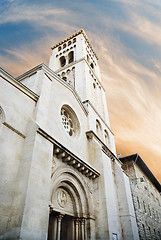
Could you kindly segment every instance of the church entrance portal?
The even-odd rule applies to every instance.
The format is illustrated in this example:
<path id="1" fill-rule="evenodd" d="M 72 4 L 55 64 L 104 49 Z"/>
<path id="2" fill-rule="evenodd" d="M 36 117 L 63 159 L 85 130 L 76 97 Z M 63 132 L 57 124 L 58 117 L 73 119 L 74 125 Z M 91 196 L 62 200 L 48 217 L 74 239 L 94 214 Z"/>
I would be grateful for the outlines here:
<path id="1" fill-rule="evenodd" d="M 83 177 L 78 174 L 71 168 L 58 168 L 52 176 L 51 196 L 50 211 L 49 219 L 48 236 L 48 240 L 76 240 L 95 239 L 94 231 L 93 206 L 90 193 L 88 190 L 87 185 Z"/>
<path id="2" fill-rule="evenodd" d="M 84 223 L 85 223 L 84 219 L 79 218 L 75 218 L 72 216 L 71 216 L 64 214 L 59 213 L 55 211 L 53 211 L 50 213 L 49 220 L 48 239 L 49 240 L 84 240 L 85 238 L 85 232 Z"/>

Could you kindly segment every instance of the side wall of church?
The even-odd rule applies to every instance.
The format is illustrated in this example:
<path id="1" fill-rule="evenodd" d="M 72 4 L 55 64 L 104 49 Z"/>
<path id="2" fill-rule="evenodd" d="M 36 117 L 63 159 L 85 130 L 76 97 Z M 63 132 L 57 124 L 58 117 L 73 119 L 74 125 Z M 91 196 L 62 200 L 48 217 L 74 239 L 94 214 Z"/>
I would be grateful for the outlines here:
<path id="1" fill-rule="evenodd" d="M 21 160 L 22 155 L 22 151 L 26 136 L 27 132 L 27 127 L 28 121 L 33 115 L 35 105 L 35 101 L 25 94 L 19 89 L 13 85 L 9 83 L 10 79 L 4 75 L 0 80 L 1 81 L 0 94 L 1 98 L 0 105 L 4 115 L 4 119 L 1 123 L 0 130 L 0 149 L 1 155 L 0 178 L 1 187 L 0 202 L 1 202 L 0 209 L 0 235 L 7 231 L 10 231 L 13 226 L 15 225 L 19 226 L 20 222 L 19 224 L 16 220 L 13 224 L 12 220 L 19 212 L 19 206 L 13 209 L 13 200 L 16 193 L 17 185 L 15 184 Z M 25 112 L 24 109 L 24 104 L 25 106 Z"/>

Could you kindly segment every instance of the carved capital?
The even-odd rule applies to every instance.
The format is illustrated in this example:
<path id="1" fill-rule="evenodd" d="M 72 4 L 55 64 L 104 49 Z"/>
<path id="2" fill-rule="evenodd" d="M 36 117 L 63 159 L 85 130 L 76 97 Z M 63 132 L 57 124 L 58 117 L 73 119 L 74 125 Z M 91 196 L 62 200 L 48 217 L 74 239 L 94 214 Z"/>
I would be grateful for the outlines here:
<path id="1" fill-rule="evenodd" d="M 85 220 L 86 219 L 82 218 L 80 220 L 81 225 L 84 225 L 85 224 Z"/>
<path id="2" fill-rule="evenodd" d="M 76 218 L 74 219 L 75 225 L 78 225 L 80 221 L 80 219 L 78 218 Z"/>
<path id="3" fill-rule="evenodd" d="M 65 215 L 60 213 L 57 217 L 57 221 L 60 222 L 61 222 L 61 221 L 64 216 Z"/>

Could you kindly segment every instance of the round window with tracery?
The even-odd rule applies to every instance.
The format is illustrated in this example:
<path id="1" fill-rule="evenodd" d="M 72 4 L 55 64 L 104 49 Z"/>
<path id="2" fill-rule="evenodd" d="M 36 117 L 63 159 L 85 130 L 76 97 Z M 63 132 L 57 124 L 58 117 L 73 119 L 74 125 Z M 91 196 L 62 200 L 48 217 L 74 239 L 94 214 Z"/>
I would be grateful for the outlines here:
<path id="1" fill-rule="evenodd" d="M 65 105 L 61 108 L 61 117 L 62 123 L 64 127 L 64 128 L 66 131 L 70 136 L 75 136 L 79 131 L 79 122 L 77 117 L 73 110 L 69 107 L 69 106 Z"/>

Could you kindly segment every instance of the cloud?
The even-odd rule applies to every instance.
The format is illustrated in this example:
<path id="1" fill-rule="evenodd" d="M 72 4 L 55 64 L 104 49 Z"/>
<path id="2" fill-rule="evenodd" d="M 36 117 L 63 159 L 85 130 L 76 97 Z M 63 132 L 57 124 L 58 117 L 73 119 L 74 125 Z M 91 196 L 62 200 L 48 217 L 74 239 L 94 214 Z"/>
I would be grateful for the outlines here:
<path id="1" fill-rule="evenodd" d="M 66 14 L 66 10 L 65 9 L 57 8 L 51 8 L 51 6 L 49 5 L 39 5 L 33 4 L 21 3 L 18 0 L 18 4 L 15 4 L 15 2 L 11 3 L 7 9 L 0 15 L 0 24 L 11 23 L 13 23 L 25 21 L 30 21 L 33 25 L 33 23 L 37 23 L 45 25 L 51 25 L 50 19 L 47 19 L 51 16 L 57 16 Z"/>
<path id="2" fill-rule="evenodd" d="M 146 17 L 140 16 L 137 14 L 133 13 L 131 17 L 131 23 L 127 25 L 124 25 L 120 26 L 121 29 L 125 31 L 141 38 L 145 41 L 149 43 L 150 44 L 156 44 L 159 46 L 161 46 L 161 28 L 160 23 L 157 24 L 156 22 L 154 23 L 147 19 Z"/>
<path id="3" fill-rule="evenodd" d="M 87 34 L 100 59 L 99 63 L 101 70 L 103 84 L 106 90 L 107 99 L 107 103 L 109 111 L 111 127 L 116 136 L 115 138 L 118 151 L 125 155 L 138 152 L 146 163 L 154 169 L 161 182 L 161 176 L 151 162 L 151 158 L 155 158 L 156 163 L 160 166 L 159 160 L 161 155 L 160 145 L 161 139 L 161 99 L 160 95 L 161 89 L 161 62 L 155 58 L 155 55 L 151 55 L 152 68 L 148 68 L 143 62 L 137 60 L 131 53 L 135 51 L 135 46 L 130 48 L 121 42 L 114 30 L 117 29 L 121 30 L 125 35 L 130 34 L 138 37 L 138 39 L 146 42 L 150 48 L 152 44 L 156 46 L 156 50 L 160 48 L 161 40 L 161 28 L 158 22 L 154 22 L 145 15 L 141 15 L 138 9 L 143 5 L 138 1 L 131 1 L 119 0 L 128 10 L 125 14 L 125 19 L 119 17 L 114 19 L 103 11 L 99 18 L 95 19 L 94 4 L 89 11 L 88 8 L 85 13 L 81 11 L 77 14 L 74 10 L 56 7 L 55 8 L 49 3 L 46 5 L 20 4 L 20 2 L 16 5 L 14 1 L 8 9 L 0 17 L 0 24 L 26 21 L 32 24 L 36 28 L 42 28 L 44 35 L 41 39 L 31 40 L 25 45 L 20 43 L 18 48 L 11 45 L 8 49 L 4 49 L 6 56 L 0 56 L 0 61 L 4 69 L 15 76 L 19 75 L 26 71 L 43 62 L 48 65 L 50 53 L 50 46 L 71 34 L 76 30 L 84 26 Z M 158 11 L 155 6 L 151 6 L 148 0 L 148 7 L 145 11 L 149 12 L 153 8 L 157 14 Z M 86 13 L 94 11 L 92 15 Z M 148 59 L 144 59 L 145 63 Z"/>
<path id="4" fill-rule="evenodd" d="M 145 161 L 149 166 L 153 166 L 155 173 L 161 182 L 161 175 L 151 162 L 152 158 L 159 157 L 156 161 L 159 167 L 161 164 L 160 160 L 161 152 L 160 144 L 161 142 L 161 100 L 160 96 L 161 86 L 161 80 L 160 82 L 161 75 L 156 73 L 155 71 L 150 70 L 126 54 L 123 47 L 122 49 L 120 44 L 119 49 L 115 51 L 115 47 L 111 41 L 105 37 L 102 39 L 94 35 L 95 41 L 99 43 L 97 46 L 99 53 L 103 84 L 106 90 L 107 99 L 107 103 L 109 111 L 111 127 L 114 133 L 118 152 L 120 152 L 124 155 L 131 154 L 138 152 L 142 157 L 146 157 Z M 112 55 L 107 47 L 108 45 L 112 50 Z M 151 83 L 145 80 L 149 77 Z"/>

